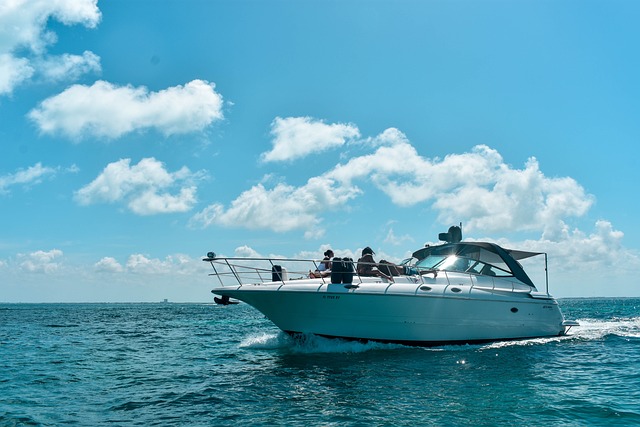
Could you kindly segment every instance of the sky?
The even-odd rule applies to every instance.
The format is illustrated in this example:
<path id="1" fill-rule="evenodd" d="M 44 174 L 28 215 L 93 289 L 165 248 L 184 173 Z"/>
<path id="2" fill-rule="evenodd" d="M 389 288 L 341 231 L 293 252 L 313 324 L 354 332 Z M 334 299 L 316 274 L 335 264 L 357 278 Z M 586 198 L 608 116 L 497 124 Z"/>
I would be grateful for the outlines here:
<path id="1" fill-rule="evenodd" d="M 271 256 L 319 258 L 329 246 L 339 256 L 358 257 L 363 246 L 372 246 L 378 258 L 398 261 L 427 244 L 438 244 L 438 234 L 461 222 L 466 240 L 496 242 L 508 248 L 549 253 L 549 292 L 558 297 L 639 296 L 640 251 L 639 200 L 640 103 L 639 2 L 632 0 L 501 1 L 497 0 L 407 1 L 151 0 L 0 0 L 0 302 L 211 302 L 213 281 L 203 257 L 209 250 L 225 256 Z"/>

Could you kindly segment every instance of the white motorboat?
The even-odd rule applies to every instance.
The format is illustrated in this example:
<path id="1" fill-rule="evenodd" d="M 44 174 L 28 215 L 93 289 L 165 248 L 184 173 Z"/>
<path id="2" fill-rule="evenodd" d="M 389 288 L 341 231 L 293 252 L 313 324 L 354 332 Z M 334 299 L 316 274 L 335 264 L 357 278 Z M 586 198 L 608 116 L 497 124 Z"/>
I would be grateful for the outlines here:
<path id="1" fill-rule="evenodd" d="M 544 292 L 538 290 L 517 260 L 544 255 L 545 278 L 548 256 L 544 253 L 509 250 L 492 243 L 462 241 L 460 227 L 451 227 L 448 233 L 441 233 L 439 238 L 447 243 L 419 249 L 396 269 L 378 264 L 377 276 L 358 275 L 353 259 L 333 258 L 331 274 L 310 278 L 310 272 L 317 269 L 321 261 L 315 260 L 260 258 L 238 258 L 218 257 L 211 251 L 203 261 L 210 262 L 220 283 L 211 292 L 222 297 L 215 300 L 219 303 L 232 303 L 231 298 L 246 302 L 261 312 L 279 328 L 291 335 L 308 334 L 354 340 L 388 342 L 425 346 L 484 342 L 564 335 L 577 322 L 565 320 L 556 300 L 548 293 L 548 281 Z"/>

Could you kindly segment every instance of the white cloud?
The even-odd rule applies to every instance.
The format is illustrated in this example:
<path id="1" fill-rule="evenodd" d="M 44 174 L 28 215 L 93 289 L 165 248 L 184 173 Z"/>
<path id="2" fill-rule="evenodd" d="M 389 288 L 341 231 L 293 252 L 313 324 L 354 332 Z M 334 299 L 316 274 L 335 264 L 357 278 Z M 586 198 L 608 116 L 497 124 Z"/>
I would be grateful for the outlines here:
<path id="1" fill-rule="evenodd" d="M 59 81 L 70 80 L 75 81 L 84 74 L 91 72 L 101 72 L 100 58 L 90 51 L 86 51 L 81 55 L 64 54 L 59 56 L 52 56 L 42 59 L 38 64 L 38 69 L 42 70 L 41 73 L 46 80 L 55 81 Z"/>
<path id="2" fill-rule="evenodd" d="M 295 229 L 305 229 L 308 237 L 320 237 L 324 231 L 319 226 L 320 220 L 317 213 L 341 206 L 358 194 L 356 189 L 344 186 L 336 186 L 335 182 L 325 176 L 311 178 L 304 186 L 298 188 L 284 184 L 277 184 L 273 189 L 266 189 L 261 183 L 242 193 L 226 210 L 222 204 L 212 204 L 193 217 L 193 222 L 205 226 L 215 224 L 231 227 L 238 226 L 253 229 L 270 229 L 277 232 L 283 232 Z"/>
<path id="3" fill-rule="evenodd" d="M 492 231 L 505 230 L 540 230 L 558 225 L 564 218 L 584 216 L 594 201 L 576 181 L 570 178 L 547 178 L 539 169 L 537 161 L 532 157 L 523 169 L 514 169 L 505 163 L 497 151 L 483 145 L 477 146 L 469 153 L 447 155 L 443 160 L 423 158 L 408 141 L 395 137 L 391 146 L 382 145 L 372 154 L 354 158 L 344 165 L 339 165 L 325 175 L 347 183 L 357 179 L 364 180 L 369 179 L 398 206 L 410 206 L 433 200 L 433 208 L 439 212 L 439 219 L 444 224 L 464 221 L 466 228 Z"/>
<path id="4" fill-rule="evenodd" d="M 41 250 L 27 254 L 18 254 L 18 260 L 20 268 L 25 272 L 34 273 L 41 273 L 48 274 L 53 273 L 59 269 L 61 264 L 55 260 L 63 256 L 63 252 L 58 249 L 53 249 L 49 251 L 43 251 Z"/>
<path id="5" fill-rule="evenodd" d="M 190 210 L 196 202 L 196 187 L 181 188 L 179 194 L 173 195 L 166 193 L 158 194 L 154 188 L 143 192 L 129 202 L 129 207 L 132 212 L 141 215 L 149 215 L 163 213 L 184 212 Z"/>
<path id="6" fill-rule="evenodd" d="M 200 265 L 201 261 L 195 260 L 183 254 L 171 255 L 162 260 L 155 258 L 149 258 L 142 254 L 133 254 L 129 256 L 126 265 L 127 272 L 138 274 L 191 274 L 195 269 L 195 264 Z"/>
<path id="7" fill-rule="evenodd" d="M 394 233 L 393 228 L 390 227 L 388 232 L 384 240 L 385 243 L 388 243 L 392 245 L 397 246 L 404 244 L 407 242 L 412 242 L 413 238 L 409 235 L 398 236 Z"/>
<path id="8" fill-rule="evenodd" d="M 112 273 L 120 273 L 124 271 L 124 269 L 120 263 L 116 259 L 112 257 L 104 257 L 99 261 L 94 266 L 95 271 L 99 272 Z"/>
<path id="9" fill-rule="evenodd" d="M 161 274 L 167 271 L 165 267 L 161 261 L 157 259 L 152 259 L 148 258 L 141 254 L 134 254 L 128 257 L 126 266 L 128 270 L 135 273 L 148 274 Z"/>
<path id="10" fill-rule="evenodd" d="M 11 0 L 0 5 L 0 95 L 11 94 L 17 86 L 27 81 L 40 71 L 46 74 L 46 67 L 50 60 L 44 60 L 47 46 L 56 42 L 56 35 L 52 32 L 46 30 L 47 22 L 51 19 L 55 19 L 66 25 L 80 24 L 89 28 L 95 28 L 101 19 L 101 14 L 97 6 L 97 0 Z M 81 69 L 72 68 L 76 71 L 70 77 L 77 76 Z"/>
<path id="11" fill-rule="evenodd" d="M 568 296 L 605 296 L 634 295 L 633 287 L 628 286 L 640 269 L 640 257 L 637 251 L 627 249 L 622 245 L 623 233 L 615 229 L 610 222 L 600 219 L 589 233 L 577 229 L 571 230 L 566 226 L 551 240 L 543 238 L 536 240 L 529 240 L 522 242 L 496 241 L 504 247 L 548 253 L 548 269 L 552 293 Z M 522 260 L 523 265 L 539 289 L 543 289 L 546 280 L 544 266 L 540 259 L 534 258 Z"/>
<path id="12" fill-rule="evenodd" d="M 196 202 L 196 188 L 191 183 L 194 179 L 199 178 L 202 174 L 192 174 L 186 166 L 175 172 L 171 173 L 166 170 L 163 163 L 153 158 L 144 158 L 136 165 L 131 166 L 131 159 L 124 159 L 108 164 L 100 175 L 90 183 L 74 193 L 74 198 L 79 204 L 84 205 L 99 203 L 112 203 L 119 202 L 126 203 L 129 209 L 133 212 L 140 215 L 150 215 L 164 213 L 184 212 L 190 210 Z M 175 187 L 181 187 L 176 195 L 167 192 Z"/>
<path id="13" fill-rule="evenodd" d="M 349 140 L 360 137 L 360 132 L 356 126 L 349 124 L 325 124 L 324 122 L 307 117 L 296 117 L 282 118 L 278 117 L 271 123 L 271 133 L 274 138 L 272 142 L 273 146 L 272 150 L 261 155 L 262 160 L 266 162 L 294 160 L 315 153 L 343 145 Z"/>
<path id="14" fill-rule="evenodd" d="M 237 247 L 234 252 L 235 252 L 235 257 L 257 258 L 263 257 L 259 253 L 252 248 L 246 245 L 242 245 L 244 246 Z"/>
<path id="15" fill-rule="evenodd" d="M 522 170 L 514 169 L 504 164 L 483 163 L 477 171 L 491 178 L 486 182 L 460 182 L 447 193 L 439 194 L 433 206 L 440 211 L 440 220 L 445 223 L 455 223 L 458 218 L 463 219 L 467 227 L 474 229 L 483 229 L 489 231 L 506 230 L 543 230 L 559 226 L 563 220 L 569 217 L 579 217 L 585 214 L 593 203 L 593 196 L 586 194 L 583 188 L 572 178 L 548 178 L 541 172 L 537 161 L 532 157 Z M 481 147 L 475 154 L 482 158 L 487 147 Z"/>
<path id="16" fill-rule="evenodd" d="M 526 242 L 528 249 L 552 253 L 565 261 L 557 267 L 569 271 L 575 271 L 579 268 L 582 272 L 590 270 L 597 265 L 603 265 L 608 266 L 607 270 L 616 270 L 620 273 L 627 273 L 636 272 L 640 266 L 640 258 L 623 247 L 622 242 L 624 235 L 621 231 L 615 230 L 610 222 L 605 220 L 600 220 L 595 223 L 595 230 L 588 234 L 580 230 L 570 230 L 565 225 L 561 234 L 554 236 L 553 240 L 542 238 L 538 241 Z"/>
<path id="17" fill-rule="evenodd" d="M 29 79 L 33 76 L 35 69 L 30 65 L 28 60 L 21 58 L 15 58 L 8 54 L 4 54 L 0 53 L 0 95 L 11 94 L 16 86 Z"/>
<path id="18" fill-rule="evenodd" d="M 364 140 L 375 149 L 372 153 L 351 158 L 347 163 L 337 165 L 320 176 L 310 178 L 305 185 L 298 187 L 280 183 L 271 189 L 259 184 L 241 194 L 227 208 L 219 203 L 212 204 L 193 217 L 193 222 L 208 226 L 215 224 L 227 227 L 243 227 L 253 229 L 268 229 L 278 232 L 304 228 L 307 237 L 318 237 L 322 235 L 320 224 L 323 212 L 345 208 L 347 204 L 363 192 L 359 184 L 369 182 L 387 195 L 394 204 L 405 208 L 427 202 L 438 212 L 439 220 L 445 224 L 464 222 L 467 230 L 479 229 L 489 231 L 541 231 L 551 237 L 553 230 L 562 229 L 566 218 L 583 216 L 593 204 L 593 200 L 576 181 L 570 178 L 548 178 L 542 173 L 536 160 L 531 157 L 523 169 L 516 169 L 505 163 L 497 151 L 484 145 L 475 146 L 471 152 L 447 155 L 444 159 L 422 157 L 399 129 L 392 128 L 375 137 Z"/>
<path id="19" fill-rule="evenodd" d="M 380 134 L 374 137 L 369 137 L 361 142 L 366 143 L 373 147 L 383 146 L 392 146 L 409 143 L 406 135 L 396 128 L 388 128 Z"/>
<path id="20" fill-rule="evenodd" d="M 156 92 L 149 92 L 147 87 L 117 86 L 105 81 L 97 81 L 92 86 L 74 85 L 57 95 L 44 100 L 38 107 L 30 112 L 29 116 L 37 125 L 42 133 L 51 134 L 59 133 L 77 140 L 88 137 L 117 138 L 131 132 L 155 129 L 166 135 L 178 134 L 201 131 L 215 121 L 223 118 L 222 107 L 223 103 L 222 96 L 216 92 L 214 84 L 200 80 L 193 80 L 185 85 L 172 87 Z"/>
<path id="21" fill-rule="evenodd" d="M 131 274 L 156 276 L 157 275 L 192 274 L 200 269 L 202 263 L 199 259 L 195 259 L 183 254 L 168 255 L 163 259 L 149 257 L 149 256 L 137 253 L 129 255 L 124 265 L 119 262 L 113 257 L 104 257 L 99 261 L 93 265 L 93 270 L 99 273 L 123 275 Z"/>
<path id="22" fill-rule="evenodd" d="M 40 183 L 45 176 L 55 176 L 57 169 L 41 166 L 43 165 L 39 162 L 25 170 L 18 170 L 17 172 L 3 176 L 0 176 L 0 194 L 8 193 L 8 188 L 12 186 L 19 185 L 28 186 Z"/>
<path id="23" fill-rule="evenodd" d="M 208 289 L 212 282 L 210 277 L 211 267 L 202 261 L 200 256 L 192 257 L 178 253 L 156 258 L 135 253 L 121 261 L 109 256 L 86 263 L 82 254 L 72 254 L 69 259 L 66 249 L 64 254 L 58 249 L 18 253 L 5 259 L 0 259 L 0 286 L 3 302 L 126 302 L 139 301 L 143 302 L 158 301 L 168 298 L 172 301 L 207 301 L 212 299 Z"/>
<path id="24" fill-rule="evenodd" d="M 76 164 L 72 164 L 72 165 L 66 168 L 65 171 L 69 173 L 77 173 L 81 170 L 80 169 Z"/>
<path id="25" fill-rule="evenodd" d="M 379 187 L 390 195 L 396 204 L 403 205 L 415 203 L 413 198 L 405 199 L 405 195 L 400 192 L 396 192 L 394 188 L 389 188 L 388 181 L 394 177 L 403 177 L 407 179 L 413 178 L 414 173 L 418 172 L 423 173 L 425 168 L 430 168 L 431 163 L 418 155 L 414 147 L 410 145 L 406 138 L 398 139 L 399 138 L 387 139 L 381 135 L 373 139 L 377 145 L 384 143 L 371 154 L 354 157 L 345 164 L 339 164 L 325 174 L 330 177 L 344 183 L 350 183 L 355 180 L 371 180 Z M 420 193 L 420 197 L 424 200 L 430 196 Z M 387 129 L 386 134 L 396 133 Z"/>

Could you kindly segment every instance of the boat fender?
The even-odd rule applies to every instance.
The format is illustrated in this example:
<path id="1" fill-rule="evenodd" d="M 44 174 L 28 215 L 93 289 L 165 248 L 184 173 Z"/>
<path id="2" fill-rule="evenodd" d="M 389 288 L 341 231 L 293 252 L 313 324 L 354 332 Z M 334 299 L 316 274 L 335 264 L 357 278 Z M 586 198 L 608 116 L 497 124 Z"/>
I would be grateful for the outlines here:
<path id="1" fill-rule="evenodd" d="M 288 280 L 288 276 L 286 268 L 283 267 L 279 265 L 273 265 L 272 268 L 272 280 L 273 282 L 277 282 L 279 281 L 283 282 Z"/>

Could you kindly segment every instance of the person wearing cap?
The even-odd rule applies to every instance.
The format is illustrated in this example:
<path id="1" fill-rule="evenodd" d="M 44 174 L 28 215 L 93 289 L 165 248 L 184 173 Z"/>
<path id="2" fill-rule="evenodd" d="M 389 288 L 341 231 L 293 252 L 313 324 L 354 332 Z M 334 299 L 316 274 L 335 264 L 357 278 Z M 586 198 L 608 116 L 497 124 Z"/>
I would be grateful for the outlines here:
<path id="1" fill-rule="evenodd" d="M 387 279 L 392 281 L 393 279 L 380 271 L 376 262 L 373 257 L 375 253 L 371 248 L 367 246 L 362 251 L 362 256 L 358 259 L 357 266 L 357 272 L 359 276 L 374 276 L 383 277 Z"/>
<path id="2" fill-rule="evenodd" d="M 377 265 L 373 257 L 374 252 L 371 248 L 367 246 L 362 250 L 362 254 L 357 263 L 357 273 L 361 276 L 375 276 L 374 269 Z"/>

